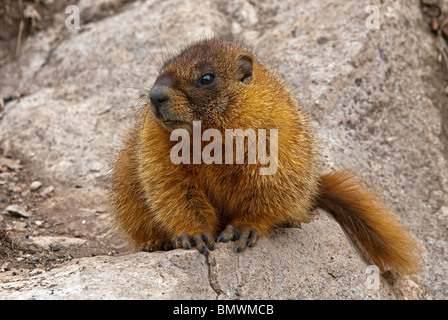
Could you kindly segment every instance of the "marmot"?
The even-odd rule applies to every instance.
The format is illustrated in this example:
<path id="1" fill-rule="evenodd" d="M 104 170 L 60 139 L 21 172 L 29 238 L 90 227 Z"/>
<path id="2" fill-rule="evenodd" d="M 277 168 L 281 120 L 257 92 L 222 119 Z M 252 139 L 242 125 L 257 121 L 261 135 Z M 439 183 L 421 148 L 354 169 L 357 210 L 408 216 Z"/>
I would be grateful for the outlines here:
<path id="1" fill-rule="evenodd" d="M 326 174 L 319 172 L 316 142 L 309 124 L 292 92 L 278 74 L 274 71 L 245 44 L 213 38 L 202 40 L 188 46 L 177 55 L 165 62 L 149 94 L 145 108 L 133 129 L 129 131 L 112 170 L 111 197 L 114 209 L 113 216 L 117 225 L 135 249 L 147 251 L 197 247 L 203 254 L 215 248 L 215 242 L 236 241 L 236 252 L 254 246 L 259 238 L 278 226 L 297 225 L 309 219 L 314 208 L 321 207 L 332 213 L 339 222 L 362 246 L 375 264 L 383 271 L 390 270 L 401 275 L 415 272 L 418 265 L 416 244 L 372 192 L 363 187 L 361 181 L 350 171 L 344 170 Z M 248 163 L 250 141 L 244 141 L 244 164 L 224 162 L 225 154 L 214 154 L 214 159 L 223 159 L 220 163 L 193 162 L 197 152 L 187 156 L 185 163 L 173 163 L 170 155 L 180 139 L 172 139 L 171 134 L 177 129 L 193 134 L 195 121 L 200 123 L 200 136 L 209 128 L 225 136 L 226 129 L 261 130 L 277 130 L 276 157 L 270 157 L 276 166 L 274 174 L 262 174 L 260 170 L 266 163 Z M 193 146 L 194 142 L 190 134 L 186 145 Z M 271 136 L 266 138 L 268 147 L 274 142 Z M 207 141 L 201 141 L 200 151 L 207 145 Z"/>

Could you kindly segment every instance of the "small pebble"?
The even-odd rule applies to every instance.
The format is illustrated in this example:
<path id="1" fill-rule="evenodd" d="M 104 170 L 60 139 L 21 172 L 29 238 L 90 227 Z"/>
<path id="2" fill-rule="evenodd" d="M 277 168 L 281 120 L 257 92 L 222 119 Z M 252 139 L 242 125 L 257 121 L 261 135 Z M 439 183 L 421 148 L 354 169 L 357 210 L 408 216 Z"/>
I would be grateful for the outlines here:
<path id="1" fill-rule="evenodd" d="M 31 212 L 29 212 L 24 208 L 18 205 L 11 205 L 6 208 L 6 210 L 7 212 L 13 215 L 17 215 L 23 217 L 28 218 L 31 216 Z"/>
<path id="2" fill-rule="evenodd" d="M 35 191 L 42 187 L 42 183 L 39 181 L 33 181 L 30 185 L 30 187 L 29 187 L 31 191 Z"/>
<path id="3" fill-rule="evenodd" d="M 10 262 L 6 262 L 2 264 L 0 268 L 0 272 L 4 272 L 9 270 L 9 268 Z"/>
<path id="4" fill-rule="evenodd" d="M 54 187 L 53 186 L 50 186 L 46 187 L 43 191 L 42 189 L 41 196 L 44 197 L 45 197 L 52 193 L 54 191 Z"/>
<path id="5" fill-rule="evenodd" d="M 7 158 L 10 158 L 11 156 L 11 152 L 13 145 L 12 146 L 12 141 L 10 139 L 6 139 L 3 144 L 3 156 Z"/>
<path id="6" fill-rule="evenodd" d="M 42 226 L 44 223 L 45 222 L 41 220 L 37 220 L 34 222 L 37 227 L 42 227 Z"/>

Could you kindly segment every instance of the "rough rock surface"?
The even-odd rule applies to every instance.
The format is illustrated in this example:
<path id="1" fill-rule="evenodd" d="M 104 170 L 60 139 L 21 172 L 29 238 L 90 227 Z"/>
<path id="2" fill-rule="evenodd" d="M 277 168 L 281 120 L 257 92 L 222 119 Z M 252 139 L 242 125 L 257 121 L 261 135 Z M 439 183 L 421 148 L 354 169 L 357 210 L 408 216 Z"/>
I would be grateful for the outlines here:
<path id="1" fill-rule="evenodd" d="M 0 285 L 0 299 L 13 299 L 17 298 L 34 299 L 343 299 L 392 298 L 396 295 L 388 282 L 382 280 L 379 290 L 371 286 L 366 280 L 366 264 L 360 257 L 355 247 L 347 242 L 346 236 L 330 216 L 323 212 L 311 223 L 304 224 L 302 229 L 280 229 L 269 238 L 261 239 L 256 250 L 247 250 L 241 254 L 235 254 L 232 249 L 232 244 L 222 244 L 207 257 L 194 250 L 176 250 L 165 253 L 135 253 L 113 257 L 103 256 L 79 259 L 63 267 L 26 278 L 11 277 L 9 281 Z M 315 235 L 322 230 L 330 231 L 332 235 L 321 238 L 317 244 Z"/>
<path id="2" fill-rule="evenodd" d="M 206 259 L 195 252 L 177 251 L 151 254 L 142 253 L 83 258 L 53 270 L 19 279 L 0 275 L 0 298 L 204 298 L 241 299 L 264 298 L 373 298 L 447 298 L 448 163 L 447 123 L 442 122 L 441 112 L 448 105 L 439 71 L 434 41 L 421 17 L 418 1 L 354 1 L 301 1 L 299 6 L 293 1 L 207 1 L 198 6 L 184 1 L 138 1 L 128 4 L 118 1 L 100 1 L 108 8 L 121 9 L 108 15 L 99 14 L 99 2 L 81 1 L 79 5 L 84 16 L 79 32 L 65 29 L 65 16 L 60 17 L 52 28 L 38 34 L 24 45 L 19 63 L 3 66 L 1 72 L 18 78 L 19 89 L 27 93 L 22 98 L 7 104 L 0 127 L 0 141 L 12 140 L 12 151 L 20 155 L 24 166 L 36 173 L 35 179 L 50 182 L 55 186 L 54 196 L 38 209 L 51 215 L 66 215 L 68 224 L 82 210 L 83 217 L 96 226 L 99 238 L 103 239 L 108 232 L 104 219 L 96 219 L 95 210 L 105 204 L 105 186 L 110 163 L 122 130 L 132 122 L 132 116 L 142 104 L 137 100 L 157 74 L 155 68 L 171 52 L 194 40 L 215 34 L 229 34 L 247 39 L 290 82 L 315 125 L 318 137 L 322 140 L 323 168 L 331 169 L 348 167 L 359 172 L 388 202 L 424 249 L 422 272 L 412 280 L 402 281 L 393 285 L 383 279 L 381 289 L 373 292 L 365 287 L 367 266 L 337 223 L 323 213 L 300 229 L 281 229 L 252 249 L 238 256 L 223 245 Z M 369 30 L 364 26 L 368 15 L 364 9 L 371 4 L 379 6 L 381 15 L 381 30 Z M 1 86 L 0 95 L 7 94 L 8 86 Z"/>

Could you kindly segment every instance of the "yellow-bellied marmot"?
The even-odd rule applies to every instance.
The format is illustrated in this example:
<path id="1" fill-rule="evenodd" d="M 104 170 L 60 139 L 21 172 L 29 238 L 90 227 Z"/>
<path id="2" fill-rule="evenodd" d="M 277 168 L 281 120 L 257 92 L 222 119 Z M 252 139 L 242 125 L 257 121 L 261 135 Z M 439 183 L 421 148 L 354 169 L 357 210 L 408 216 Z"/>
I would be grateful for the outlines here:
<path id="1" fill-rule="evenodd" d="M 322 175 L 317 168 L 318 155 L 312 131 L 295 98 L 282 79 L 266 64 L 244 45 L 218 39 L 208 39 L 194 43 L 164 64 L 149 94 L 146 110 L 126 137 L 124 145 L 115 163 L 112 176 L 112 200 L 114 207 L 114 217 L 117 225 L 135 248 L 147 251 L 174 248 L 190 248 L 195 245 L 202 253 L 215 249 L 215 242 L 236 241 L 236 251 L 255 245 L 257 239 L 276 227 L 306 221 L 315 207 L 321 207 L 331 212 L 346 230 L 359 241 L 374 262 L 383 270 L 391 270 L 397 273 L 412 273 L 419 263 L 415 253 L 416 246 L 385 207 L 347 170 Z M 197 162 L 198 150 L 203 150 L 209 142 L 203 141 L 194 147 L 193 130 L 199 130 L 200 138 L 209 128 L 225 137 L 225 130 L 276 130 L 275 153 L 270 159 L 276 167 L 274 174 L 262 174 L 260 170 L 270 165 L 265 163 L 248 163 L 250 138 L 244 142 L 244 163 L 226 162 L 225 155 L 214 150 L 213 159 L 223 159 L 212 163 Z M 173 163 L 171 155 L 179 141 L 170 136 L 177 128 L 189 133 L 186 145 L 195 150 L 185 158 L 183 163 Z M 266 147 L 273 147 L 274 140 L 266 132 Z M 230 160 L 236 160 L 237 150 L 233 149 Z M 228 141 L 212 140 L 224 145 Z M 193 125 L 200 121 L 199 129 Z"/>

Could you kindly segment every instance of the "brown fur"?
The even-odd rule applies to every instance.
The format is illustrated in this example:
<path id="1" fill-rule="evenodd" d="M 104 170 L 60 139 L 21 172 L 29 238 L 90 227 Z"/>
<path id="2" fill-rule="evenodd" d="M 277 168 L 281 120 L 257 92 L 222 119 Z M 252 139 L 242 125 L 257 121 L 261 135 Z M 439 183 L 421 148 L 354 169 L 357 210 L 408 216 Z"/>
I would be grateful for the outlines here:
<path id="1" fill-rule="evenodd" d="M 399 253 L 403 250 L 410 252 L 413 244 L 396 225 L 395 220 L 388 215 L 364 189 L 359 189 L 345 173 L 336 173 L 320 177 L 317 167 L 317 153 L 312 131 L 295 98 L 280 77 L 242 44 L 213 39 L 200 41 L 188 47 L 165 64 L 156 82 L 167 90 L 170 96 L 169 112 L 171 116 L 183 121 L 181 127 L 191 130 L 190 124 L 194 120 L 202 120 L 202 131 L 208 128 L 216 128 L 224 134 L 224 129 L 278 129 L 278 170 L 275 175 L 259 175 L 260 164 L 173 164 L 170 160 L 170 150 L 177 142 L 170 141 L 170 130 L 148 110 L 139 120 L 135 129 L 130 131 L 115 164 L 112 176 L 112 199 L 116 224 L 136 250 L 152 242 L 170 243 L 182 235 L 209 234 L 216 238 L 229 224 L 239 231 L 249 227 L 261 235 L 265 235 L 275 227 L 289 223 L 297 224 L 308 220 L 316 202 L 333 213 L 345 228 L 353 232 L 380 267 L 391 267 L 395 270 L 410 271 L 414 260 L 410 253 Z M 194 86 L 195 79 L 211 69 L 218 77 L 217 85 L 204 89 Z M 252 77 L 239 82 L 245 70 L 238 66 L 249 60 L 252 64 Z"/>
<path id="2" fill-rule="evenodd" d="M 321 193 L 318 199 L 318 206 L 331 212 L 346 230 L 360 243 L 374 263 L 382 270 L 390 270 L 398 274 L 406 274 L 413 273 L 418 269 L 419 265 L 416 255 L 418 246 L 411 240 L 387 207 L 379 201 L 376 195 L 362 186 L 362 182 L 351 171 L 343 170 L 321 176 Z"/>

